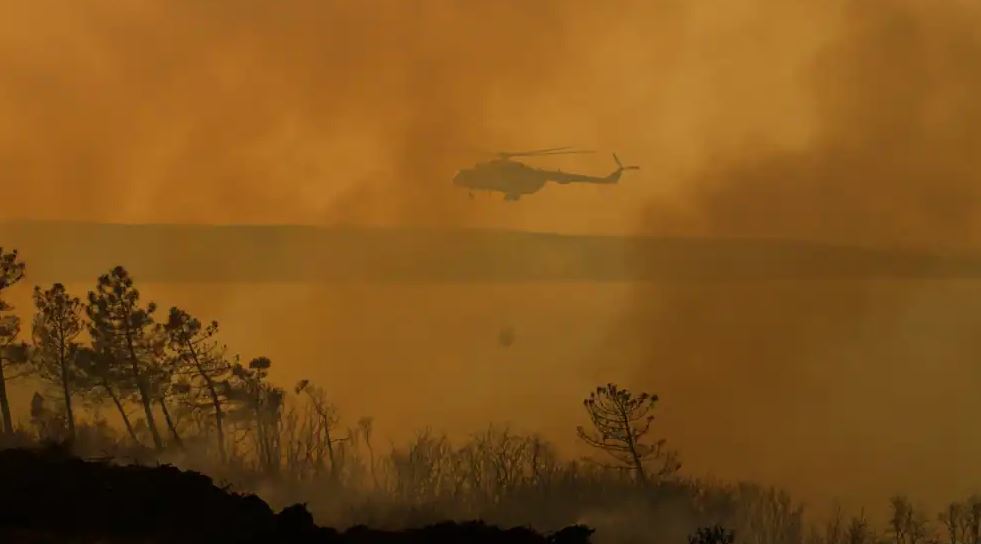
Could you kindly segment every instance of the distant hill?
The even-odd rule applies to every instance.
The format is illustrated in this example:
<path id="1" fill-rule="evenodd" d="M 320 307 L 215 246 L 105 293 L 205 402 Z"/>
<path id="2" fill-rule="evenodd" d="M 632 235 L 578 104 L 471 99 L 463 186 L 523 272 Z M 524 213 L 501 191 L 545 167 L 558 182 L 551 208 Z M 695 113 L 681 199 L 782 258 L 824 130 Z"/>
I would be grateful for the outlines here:
<path id="1" fill-rule="evenodd" d="M 447 230 L 238 225 L 134 225 L 52 222 L 0 222 L 0 247 L 19 249 L 28 262 L 33 281 L 71 281 L 92 279 L 115 264 L 123 264 L 143 281 L 166 282 L 421 282 L 425 283 L 599 281 L 684 281 L 849 278 L 981 278 L 981 254 L 961 255 L 837 246 L 789 240 L 578 236 L 514 231 L 469 229 Z"/>

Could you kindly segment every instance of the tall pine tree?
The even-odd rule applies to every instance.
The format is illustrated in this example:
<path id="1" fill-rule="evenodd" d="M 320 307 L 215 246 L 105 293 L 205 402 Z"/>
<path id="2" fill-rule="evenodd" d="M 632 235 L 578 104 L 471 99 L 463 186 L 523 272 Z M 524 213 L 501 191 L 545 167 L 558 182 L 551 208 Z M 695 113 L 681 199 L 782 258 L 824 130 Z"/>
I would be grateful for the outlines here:
<path id="1" fill-rule="evenodd" d="M 214 338 L 218 330 L 218 323 L 214 321 L 204 328 L 200 321 L 179 308 L 171 308 L 165 329 L 168 334 L 171 349 L 175 355 L 177 372 L 190 377 L 191 394 L 204 393 L 213 408 L 218 449 L 222 463 L 226 460 L 224 428 L 224 411 L 223 404 L 228 384 L 231 368 L 224 356 L 224 351 Z"/>
<path id="2" fill-rule="evenodd" d="M 89 327 L 94 349 L 110 354 L 113 360 L 126 365 L 130 378 L 135 386 L 155 448 L 162 451 L 163 445 L 153 412 L 151 382 L 159 375 L 164 342 L 164 337 L 152 316 L 157 306 L 151 302 L 144 307 L 140 304 L 140 294 L 128 272 L 119 265 L 99 278 L 96 290 L 88 294 L 87 314 L 90 321 Z"/>
<path id="3" fill-rule="evenodd" d="M 34 301 L 36 309 L 32 331 L 34 350 L 32 361 L 39 377 L 61 389 L 64 404 L 65 416 L 69 440 L 73 442 L 75 438 L 75 421 L 72 401 L 73 383 L 76 372 L 74 362 L 78 345 L 75 340 L 83 329 L 82 314 L 83 306 L 79 298 L 70 296 L 62 284 L 57 283 L 47 290 L 42 290 L 37 286 L 34 291 Z"/>
<path id="4" fill-rule="evenodd" d="M 12 433 L 13 425 L 6 385 L 8 381 L 12 378 L 6 370 L 6 365 L 17 365 L 26 362 L 26 350 L 24 346 L 16 342 L 20 332 L 20 320 L 16 315 L 8 313 L 14 308 L 3 300 L 4 290 L 23 279 L 26 267 L 24 262 L 20 259 L 16 250 L 5 252 L 0 247 L 0 411 L 2 415 L 4 433 Z"/>

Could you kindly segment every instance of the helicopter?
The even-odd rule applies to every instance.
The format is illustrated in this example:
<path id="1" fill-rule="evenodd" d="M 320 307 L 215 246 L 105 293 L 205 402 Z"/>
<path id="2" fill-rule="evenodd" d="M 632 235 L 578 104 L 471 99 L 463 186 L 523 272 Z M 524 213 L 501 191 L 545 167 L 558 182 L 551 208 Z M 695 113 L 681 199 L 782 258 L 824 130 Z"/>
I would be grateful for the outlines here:
<path id="1" fill-rule="evenodd" d="M 559 170 L 548 170 L 535 168 L 511 159 L 515 157 L 521 157 L 589 153 L 593 151 L 576 151 L 569 147 L 558 147 L 529 151 L 496 153 L 497 158 L 457 172 L 453 179 L 454 185 L 469 189 L 471 198 L 474 190 L 496 192 L 502 192 L 506 201 L 518 201 L 521 196 L 538 192 L 550 181 L 561 184 L 579 183 L 616 184 L 624 170 L 638 170 L 639 166 L 624 166 L 614 152 L 613 157 L 618 168 L 606 177 L 563 172 Z"/>

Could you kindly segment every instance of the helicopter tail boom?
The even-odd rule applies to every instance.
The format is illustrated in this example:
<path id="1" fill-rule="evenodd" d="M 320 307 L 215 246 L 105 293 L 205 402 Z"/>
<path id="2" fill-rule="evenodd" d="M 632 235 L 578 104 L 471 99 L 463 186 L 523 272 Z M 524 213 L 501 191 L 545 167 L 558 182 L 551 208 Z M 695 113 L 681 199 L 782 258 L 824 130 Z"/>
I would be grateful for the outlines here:
<path id="1" fill-rule="evenodd" d="M 631 165 L 625 167 L 614 152 L 613 157 L 617 167 L 615 171 L 605 178 L 604 178 L 606 182 L 611 183 L 617 183 L 623 171 L 628 170 L 639 170 L 639 166 Z"/>
<path id="2" fill-rule="evenodd" d="M 617 156 L 613 154 L 614 159 L 617 165 L 617 169 L 607 176 L 593 176 L 581 174 L 567 173 L 559 171 L 539 171 L 546 176 L 548 180 L 562 184 L 577 183 L 612 184 L 618 183 L 623 171 L 628 170 L 638 170 L 639 166 L 627 166 L 623 165 Z"/>

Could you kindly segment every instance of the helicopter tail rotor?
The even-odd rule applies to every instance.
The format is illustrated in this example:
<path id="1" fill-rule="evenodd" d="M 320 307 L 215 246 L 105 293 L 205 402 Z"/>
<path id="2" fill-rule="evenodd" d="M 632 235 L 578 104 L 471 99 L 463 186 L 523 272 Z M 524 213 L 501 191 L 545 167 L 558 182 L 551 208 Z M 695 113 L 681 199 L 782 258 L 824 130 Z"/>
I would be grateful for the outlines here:
<path id="1" fill-rule="evenodd" d="M 624 166 L 615 153 L 613 153 L 613 158 L 617 165 L 617 169 L 603 180 L 606 183 L 617 183 L 621 176 L 623 171 L 628 170 L 639 170 L 639 166 Z"/>
<path id="2" fill-rule="evenodd" d="M 619 159 L 615 152 L 613 153 L 613 157 L 618 167 L 618 172 L 622 172 L 624 170 L 639 170 L 639 166 L 632 165 L 630 166 L 624 166 Z"/>

